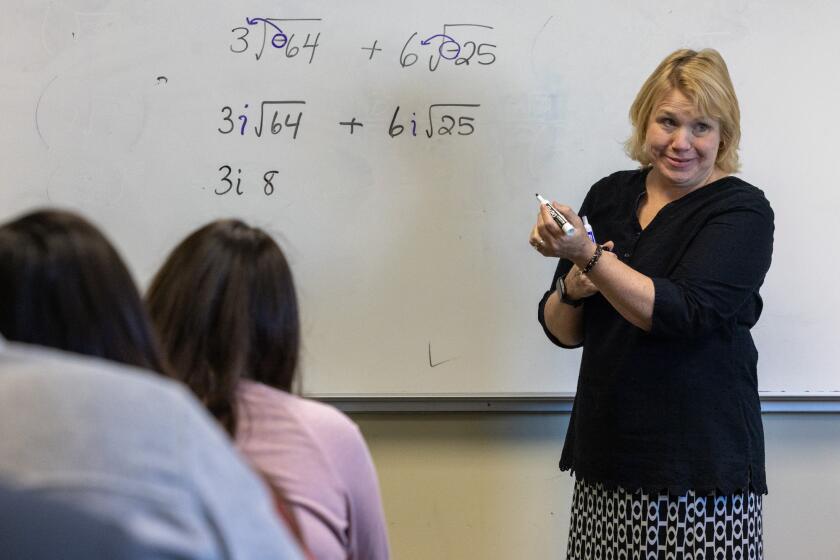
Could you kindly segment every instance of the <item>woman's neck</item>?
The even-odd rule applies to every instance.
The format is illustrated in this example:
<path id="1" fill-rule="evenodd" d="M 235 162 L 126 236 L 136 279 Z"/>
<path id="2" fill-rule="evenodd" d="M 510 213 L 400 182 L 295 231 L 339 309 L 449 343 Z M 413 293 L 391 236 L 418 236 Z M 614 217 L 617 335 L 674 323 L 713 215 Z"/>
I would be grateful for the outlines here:
<path id="1" fill-rule="evenodd" d="M 706 178 L 695 185 L 681 185 L 673 183 L 664 178 L 654 166 L 647 175 L 645 184 L 648 197 L 666 203 L 675 201 L 690 193 L 716 181 L 726 176 L 726 173 L 717 167 L 713 168 L 711 172 Z"/>

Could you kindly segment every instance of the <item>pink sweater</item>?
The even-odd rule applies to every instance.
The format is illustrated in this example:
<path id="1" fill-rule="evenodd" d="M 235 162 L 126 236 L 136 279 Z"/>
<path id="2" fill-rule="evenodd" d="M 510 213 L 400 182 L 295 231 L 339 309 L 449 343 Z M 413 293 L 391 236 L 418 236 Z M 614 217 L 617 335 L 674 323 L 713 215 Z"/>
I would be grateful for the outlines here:
<path id="1" fill-rule="evenodd" d="M 390 558 L 387 535 L 376 472 L 365 442 L 357 426 L 345 415 L 331 406 L 295 396 L 256 382 L 244 381 L 239 391 L 240 403 L 236 445 L 259 470 L 286 496 L 300 524 L 306 544 L 318 560 L 377 560 Z"/>

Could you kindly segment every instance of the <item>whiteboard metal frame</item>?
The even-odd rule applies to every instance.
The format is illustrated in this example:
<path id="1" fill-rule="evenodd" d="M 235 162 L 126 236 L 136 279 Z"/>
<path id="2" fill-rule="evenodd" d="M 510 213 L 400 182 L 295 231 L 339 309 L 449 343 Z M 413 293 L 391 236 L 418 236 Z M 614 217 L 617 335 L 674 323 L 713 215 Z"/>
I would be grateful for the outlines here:
<path id="1" fill-rule="evenodd" d="M 335 406 L 346 413 L 446 413 L 450 412 L 465 413 L 571 413 L 574 393 L 537 394 L 533 393 L 514 394 L 488 394 L 364 395 L 313 394 L 307 396 Z M 826 392 L 760 392 L 762 413 L 840 413 L 840 391 Z"/>

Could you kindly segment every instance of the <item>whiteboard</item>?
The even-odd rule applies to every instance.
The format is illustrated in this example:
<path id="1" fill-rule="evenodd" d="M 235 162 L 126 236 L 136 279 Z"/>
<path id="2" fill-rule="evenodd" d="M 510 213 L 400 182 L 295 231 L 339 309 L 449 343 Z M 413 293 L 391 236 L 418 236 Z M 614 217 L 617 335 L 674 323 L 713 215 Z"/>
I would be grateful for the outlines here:
<path id="1" fill-rule="evenodd" d="M 118 246 L 141 285 L 146 284 L 169 250 L 193 228 L 218 217 L 239 217 L 270 230 L 288 255 L 299 287 L 303 325 L 303 389 L 313 395 L 536 395 L 574 392 L 580 354 L 552 347 L 536 322 L 536 307 L 555 266 L 528 247 L 527 237 L 536 214 L 534 191 L 577 207 L 591 184 L 615 170 L 634 168 L 621 149 L 629 130 L 627 110 L 643 80 L 666 54 L 680 47 L 717 47 L 728 62 L 743 110 L 742 177 L 764 190 L 775 210 L 777 231 L 773 266 L 763 288 L 765 312 L 754 332 L 760 354 L 760 388 L 769 392 L 830 392 L 840 389 L 836 372 L 840 308 L 833 226 L 840 199 L 835 170 L 839 117 L 836 24 L 840 19 L 840 4 L 828 2 L 751 1 L 667 2 L 450 1 L 268 2 L 77 0 L 4 2 L 0 30 L 0 98 L 4 123 L 0 132 L 0 218 L 47 204 L 78 209 L 101 226 Z"/>

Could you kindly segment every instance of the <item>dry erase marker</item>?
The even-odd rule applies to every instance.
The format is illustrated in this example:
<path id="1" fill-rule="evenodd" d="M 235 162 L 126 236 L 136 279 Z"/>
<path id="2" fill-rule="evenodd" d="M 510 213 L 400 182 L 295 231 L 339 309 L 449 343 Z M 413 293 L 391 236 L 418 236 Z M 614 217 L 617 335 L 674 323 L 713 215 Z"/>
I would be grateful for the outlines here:
<path id="1" fill-rule="evenodd" d="M 597 243 L 594 235 L 594 231 L 588 221 L 587 217 L 585 215 L 581 217 L 583 222 L 584 228 L 589 238 L 593 243 Z"/>
<path id="2" fill-rule="evenodd" d="M 544 199 L 541 195 L 537 193 L 536 196 L 540 203 L 548 208 L 549 212 L 555 221 L 567 235 L 571 236 L 575 233 L 575 229 L 573 225 L 569 223 L 565 217 L 550 204 L 548 200 Z"/>

